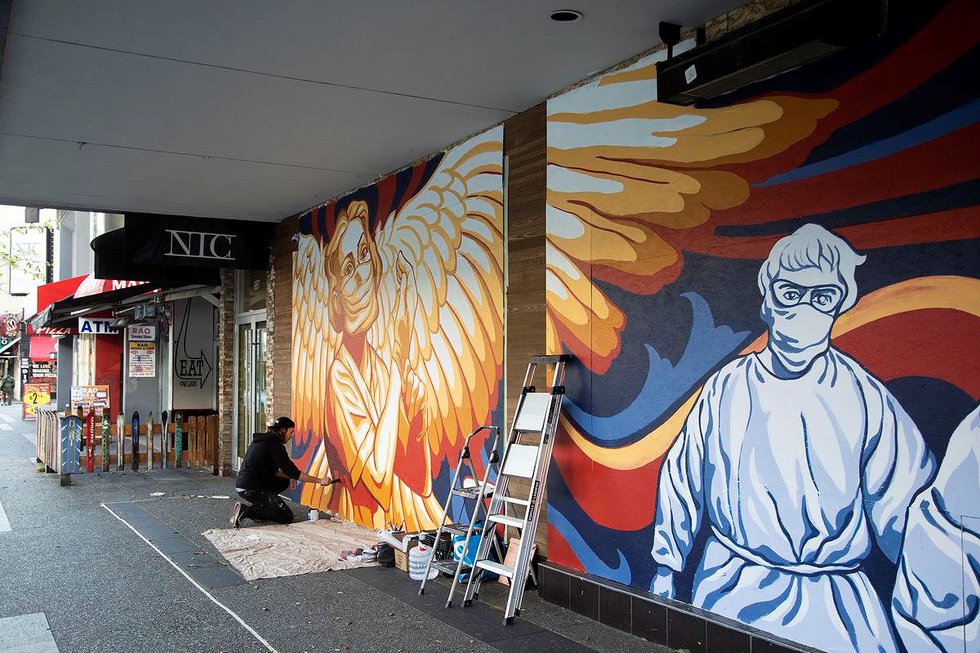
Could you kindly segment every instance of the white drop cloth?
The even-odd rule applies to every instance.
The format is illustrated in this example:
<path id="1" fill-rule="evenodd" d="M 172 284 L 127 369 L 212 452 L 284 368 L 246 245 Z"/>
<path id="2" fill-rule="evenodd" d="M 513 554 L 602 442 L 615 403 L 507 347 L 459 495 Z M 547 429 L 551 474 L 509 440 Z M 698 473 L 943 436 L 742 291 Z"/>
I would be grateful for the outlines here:
<path id="1" fill-rule="evenodd" d="M 331 520 L 321 520 L 316 522 L 299 522 L 287 525 L 272 525 L 232 529 L 211 529 L 203 533 L 226 559 L 233 566 L 249 581 L 261 578 L 271 578 L 342 569 L 351 569 L 375 564 L 356 561 L 343 561 L 339 559 L 343 552 L 359 548 L 368 549 L 378 542 L 377 533 L 350 522 Z"/>

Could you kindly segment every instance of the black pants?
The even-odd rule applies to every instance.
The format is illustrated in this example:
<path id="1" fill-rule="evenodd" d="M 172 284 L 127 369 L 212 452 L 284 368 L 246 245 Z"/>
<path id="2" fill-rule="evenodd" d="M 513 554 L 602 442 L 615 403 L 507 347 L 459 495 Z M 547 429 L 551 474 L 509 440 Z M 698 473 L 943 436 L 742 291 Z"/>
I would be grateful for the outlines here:
<path id="1" fill-rule="evenodd" d="M 277 493 L 253 490 L 239 490 L 238 493 L 243 499 L 252 505 L 244 507 L 243 516 L 251 519 L 271 521 L 283 524 L 293 523 L 294 515 L 291 509 Z"/>

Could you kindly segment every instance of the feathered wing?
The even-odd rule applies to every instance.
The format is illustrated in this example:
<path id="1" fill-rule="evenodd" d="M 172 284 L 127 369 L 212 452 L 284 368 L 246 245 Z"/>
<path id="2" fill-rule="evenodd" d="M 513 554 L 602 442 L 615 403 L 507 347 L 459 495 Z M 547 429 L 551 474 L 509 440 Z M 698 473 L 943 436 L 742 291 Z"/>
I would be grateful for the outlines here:
<path id="1" fill-rule="evenodd" d="M 443 458 L 455 455 L 467 434 L 481 424 L 489 423 L 492 410 L 497 406 L 503 354 L 502 129 L 497 128 L 473 138 L 448 151 L 423 190 L 384 223 L 375 237 L 383 269 L 379 293 L 379 317 L 369 335 L 369 340 L 380 352 L 388 352 L 393 366 L 398 366 L 404 375 L 403 392 L 424 411 L 424 436 L 427 440 L 435 475 Z M 396 474 L 400 466 L 419 466 L 419 460 L 396 460 Z"/>
<path id="2" fill-rule="evenodd" d="M 292 326 L 293 330 L 292 363 L 292 416 L 296 424 L 295 444 L 302 449 L 317 444 L 310 442 L 311 437 L 320 436 L 325 419 L 326 371 L 330 365 L 339 335 L 332 329 L 328 316 L 328 280 L 323 268 L 323 245 L 312 235 L 299 235 L 298 248 L 293 260 Z"/>
<path id="3" fill-rule="evenodd" d="M 599 278 L 638 293 L 651 294 L 677 278 L 683 264 L 681 252 L 685 232 L 709 223 L 713 213 L 743 204 L 750 194 L 747 181 L 733 172 L 714 168 L 771 157 L 810 135 L 820 119 L 837 107 L 833 100 L 772 97 L 720 109 L 699 109 L 656 103 L 656 55 L 548 102 L 547 290 L 548 351 L 556 351 L 561 342 L 597 372 L 604 372 L 620 350 L 619 334 L 626 324 L 624 313 L 592 281 Z"/>

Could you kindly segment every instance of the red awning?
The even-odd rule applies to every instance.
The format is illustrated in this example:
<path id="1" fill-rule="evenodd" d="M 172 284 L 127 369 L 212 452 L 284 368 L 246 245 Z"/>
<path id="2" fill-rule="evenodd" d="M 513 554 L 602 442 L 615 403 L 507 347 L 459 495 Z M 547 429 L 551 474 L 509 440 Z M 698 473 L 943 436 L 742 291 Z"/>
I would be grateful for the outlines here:
<path id="1" fill-rule="evenodd" d="M 57 339 L 45 336 L 31 336 L 30 341 L 30 357 L 32 361 L 47 361 L 51 360 L 51 354 L 56 351 Z"/>
<path id="2" fill-rule="evenodd" d="M 79 276 L 50 283 L 40 285 L 37 289 L 37 312 L 41 312 L 54 302 L 73 296 L 81 283 L 87 279 L 87 275 Z"/>
<path id="3" fill-rule="evenodd" d="M 143 281 L 121 280 L 107 280 L 95 278 L 93 274 L 88 274 L 80 284 L 74 294 L 74 298 L 89 297 L 113 291 L 147 284 L 149 282 Z"/>

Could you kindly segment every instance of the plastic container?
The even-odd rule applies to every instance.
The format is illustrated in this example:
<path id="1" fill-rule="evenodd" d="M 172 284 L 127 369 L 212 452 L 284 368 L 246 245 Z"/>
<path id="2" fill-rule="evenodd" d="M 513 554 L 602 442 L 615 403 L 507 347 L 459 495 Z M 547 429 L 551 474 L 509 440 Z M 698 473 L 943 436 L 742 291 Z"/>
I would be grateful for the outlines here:
<path id="1" fill-rule="evenodd" d="M 419 581 L 424 579 L 427 566 L 433 550 L 428 546 L 421 544 L 409 550 L 409 575 L 412 580 Z M 436 577 L 439 573 L 437 569 L 431 569 L 428 578 L 431 579 Z"/>

